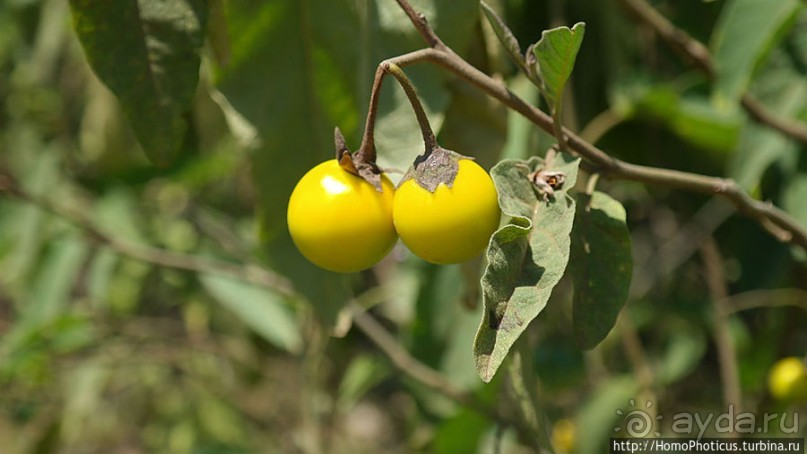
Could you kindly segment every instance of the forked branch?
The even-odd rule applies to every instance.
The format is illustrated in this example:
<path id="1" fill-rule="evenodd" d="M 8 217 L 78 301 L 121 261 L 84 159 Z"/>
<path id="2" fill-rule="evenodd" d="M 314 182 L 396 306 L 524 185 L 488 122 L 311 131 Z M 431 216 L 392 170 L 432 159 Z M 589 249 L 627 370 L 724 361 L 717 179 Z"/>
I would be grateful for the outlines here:
<path id="1" fill-rule="evenodd" d="M 681 55 L 685 60 L 705 73 L 710 80 L 716 76 L 712 57 L 707 47 L 684 31 L 678 28 L 644 0 L 618 0 L 629 14 L 637 21 L 647 25 L 669 46 Z M 750 93 L 746 92 L 741 97 L 741 104 L 752 119 L 771 128 L 791 138 L 807 144 L 807 125 L 798 121 L 780 117 L 765 106 Z"/>
<path id="2" fill-rule="evenodd" d="M 617 159 L 565 128 L 563 128 L 569 148 L 590 164 L 595 171 L 608 178 L 628 180 L 706 194 L 715 194 L 724 197 L 737 207 L 740 212 L 755 220 L 779 240 L 807 249 L 807 231 L 790 215 L 769 203 L 753 199 L 732 180 L 682 171 L 633 164 Z M 524 116 L 549 134 L 554 134 L 554 122 L 550 116 L 536 107 L 528 103 L 506 88 L 502 82 L 487 75 L 470 64 L 443 43 L 422 16 L 413 9 L 407 0 L 397 0 L 430 47 L 389 59 L 388 61 L 403 66 L 426 61 L 442 66 Z"/>
<path id="3" fill-rule="evenodd" d="M 161 267 L 206 274 L 212 274 L 239 280 L 271 289 L 286 296 L 296 296 L 296 292 L 288 279 L 258 265 L 240 264 L 212 258 L 176 252 L 154 247 L 137 244 L 111 235 L 99 227 L 82 212 L 52 202 L 48 199 L 28 192 L 15 182 L 13 177 L 0 171 L 0 194 L 5 193 L 39 208 L 69 222 L 83 231 L 94 241 L 121 255 L 146 263 Z"/>

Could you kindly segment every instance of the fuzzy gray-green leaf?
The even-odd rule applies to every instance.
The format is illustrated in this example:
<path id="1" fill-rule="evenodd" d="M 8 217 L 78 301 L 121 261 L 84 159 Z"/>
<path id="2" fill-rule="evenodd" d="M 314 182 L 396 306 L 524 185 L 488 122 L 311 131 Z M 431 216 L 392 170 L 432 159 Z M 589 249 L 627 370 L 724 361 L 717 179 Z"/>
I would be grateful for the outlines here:
<path id="1" fill-rule="evenodd" d="M 119 99 L 137 137 L 149 159 L 158 165 L 168 165 L 179 152 L 185 140 L 190 126 L 186 116 L 198 82 L 200 59 L 198 52 L 204 42 L 208 9 L 206 0 L 124 0 L 113 2 L 105 0 L 70 0 L 74 26 L 90 65 L 98 76 Z"/>
<path id="2" fill-rule="evenodd" d="M 581 194 L 577 197 L 578 206 L 576 220 L 572 234 L 572 259 L 570 269 L 575 289 L 573 303 L 573 316 L 575 336 L 580 347 L 586 349 L 592 348 L 602 341 L 614 326 L 618 315 L 628 297 L 632 274 L 631 238 L 627 227 L 625 210 L 620 202 L 601 192 L 594 192 L 592 196 Z"/>
<path id="3" fill-rule="evenodd" d="M 503 213 L 512 218 L 509 223 L 493 234 L 487 253 L 488 264 L 482 280 L 484 315 L 475 340 L 474 349 L 478 374 L 486 383 L 491 380 L 512 346 L 529 324 L 544 308 L 554 287 L 563 275 L 569 258 L 570 236 L 575 214 L 575 202 L 564 190 L 575 185 L 579 160 L 568 155 L 558 154 L 547 170 L 565 172 L 567 184 L 546 201 L 528 177 L 531 173 L 544 167 L 544 162 L 536 156 L 527 161 L 503 160 L 490 171 L 499 194 L 499 202 Z"/>
<path id="4" fill-rule="evenodd" d="M 537 72 L 540 76 L 542 83 L 540 87 L 543 95 L 556 112 L 559 108 L 565 86 L 573 70 L 577 55 L 581 46 L 585 32 L 585 24 L 581 22 L 574 25 L 571 29 L 565 26 L 544 31 L 540 40 L 532 49 L 537 61 Z"/>

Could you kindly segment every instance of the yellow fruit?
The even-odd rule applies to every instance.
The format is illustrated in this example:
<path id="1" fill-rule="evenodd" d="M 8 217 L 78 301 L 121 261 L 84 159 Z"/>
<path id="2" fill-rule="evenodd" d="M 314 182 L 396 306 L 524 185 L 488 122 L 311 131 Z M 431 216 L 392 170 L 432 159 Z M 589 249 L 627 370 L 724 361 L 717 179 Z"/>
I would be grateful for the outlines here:
<path id="1" fill-rule="evenodd" d="M 387 176 L 381 175 L 383 192 L 379 192 L 367 181 L 342 169 L 336 160 L 329 160 L 314 167 L 301 178 L 294 189 L 290 198 L 287 215 L 288 228 L 295 245 L 308 260 L 327 270 L 345 273 L 358 271 L 372 267 L 388 253 L 396 242 L 397 236 L 393 226 L 392 213 L 394 188 Z"/>
<path id="2" fill-rule="evenodd" d="M 576 427 L 574 422 L 568 419 L 561 419 L 554 424 L 552 432 L 552 442 L 558 454 L 570 454 L 574 449 L 576 441 Z"/>
<path id="3" fill-rule="evenodd" d="M 768 376 L 768 385 L 770 393 L 774 398 L 785 401 L 807 400 L 807 367 L 802 359 L 794 357 L 786 357 L 776 362 L 771 369 Z"/>
<path id="4" fill-rule="evenodd" d="M 470 159 L 460 159 L 458 172 L 451 188 L 441 183 L 433 194 L 422 187 L 413 179 L 405 181 L 395 192 L 393 211 L 394 224 L 400 238 L 413 253 L 427 261 L 438 264 L 448 264 L 466 261 L 480 254 L 487 246 L 490 236 L 498 227 L 500 216 L 496 190 L 492 180 L 485 170 Z"/>

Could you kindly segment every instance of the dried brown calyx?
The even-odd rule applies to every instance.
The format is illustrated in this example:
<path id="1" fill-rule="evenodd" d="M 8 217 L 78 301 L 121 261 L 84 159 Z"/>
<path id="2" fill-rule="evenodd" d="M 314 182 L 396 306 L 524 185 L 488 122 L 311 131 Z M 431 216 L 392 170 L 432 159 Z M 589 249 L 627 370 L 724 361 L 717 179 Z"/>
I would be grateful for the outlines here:
<path id="1" fill-rule="evenodd" d="M 459 167 L 459 160 L 464 159 L 474 159 L 436 145 L 435 147 L 423 154 L 417 157 L 400 182 L 401 185 L 406 181 L 412 179 L 420 186 L 433 193 L 441 183 L 450 188 L 451 188 L 457 175 Z"/>
<path id="2" fill-rule="evenodd" d="M 374 186 L 378 192 L 382 192 L 381 177 L 381 171 L 375 162 L 376 154 L 372 143 L 364 146 L 354 153 L 350 151 L 346 144 L 345 138 L 337 126 L 334 131 L 334 138 L 336 158 L 340 166 L 345 170 L 363 179 Z"/>

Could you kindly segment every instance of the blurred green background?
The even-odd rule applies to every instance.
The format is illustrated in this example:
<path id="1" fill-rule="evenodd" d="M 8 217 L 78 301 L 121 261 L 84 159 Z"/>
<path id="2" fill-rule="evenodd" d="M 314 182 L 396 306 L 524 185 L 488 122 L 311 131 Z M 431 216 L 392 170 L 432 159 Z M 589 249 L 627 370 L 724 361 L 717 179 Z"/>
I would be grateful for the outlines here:
<path id="1" fill-rule="evenodd" d="M 13 176 L 27 193 L 89 220 L 104 233 L 138 249 L 270 269 L 287 279 L 296 291 L 249 284 L 211 272 L 188 271 L 117 253 L 74 224 L 35 204 L 0 192 L 0 451 L 4 453 L 490 452 L 496 442 L 507 452 L 520 452 L 515 435 L 399 373 L 358 330 L 352 329 L 344 306 L 351 301 L 368 306 L 410 353 L 460 387 L 495 405 L 504 391 L 500 379 L 484 386 L 474 371 L 472 340 L 481 317 L 478 261 L 462 266 L 431 266 L 412 256 L 401 244 L 375 269 L 349 277 L 317 270 L 294 250 L 285 227 L 286 201 L 294 184 L 312 165 L 332 157 L 332 128 L 339 126 L 353 149 L 358 148 L 375 67 L 383 59 L 423 47 L 422 40 L 393 0 L 259 0 L 195 2 L 207 8 L 198 85 L 183 116 L 188 129 L 175 159 L 161 167 L 150 164 L 118 99 L 94 74 L 72 27 L 70 5 L 62 0 L 0 0 L 0 172 Z M 565 277 L 533 327 L 539 394 L 551 427 L 577 425 L 574 453 L 600 453 L 630 407 L 649 403 L 668 422 L 676 412 L 725 412 L 715 327 L 724 327 L 736 351 L 743 409 L 754 413 L 802 411 L 801 436 L 807 423 L 806 405 L 775 402 L 764 388 L 768 368 L 779 357 L 807 355 L 807 269 L 804 252 L 786 246 L 720 199 L 629 182 L 601 180 L 599 188 L 624 203 L 633 240 L 634 274 L 631 295 L 621 320 L 606 340 L 591 352 L 577 349 L 571 325 L 571 283 Z M 616 0 L 491 0 L 526 49 L 548 27 L 585 21 L 587 31 L 567 97 L 565 123 L 614 156 L 636 163 L 734 178 L 755 197 L 773 202 L 807 225 L 807 146 L 750 120 L 738 102 L 747 90 L 780 116 L 807 122 L 807 14 L 798 0 L 651 1 L 665 17 L 711 48 L 720 72 L 713 82 L 662 43 L 647 26 L 635 23 Z M 524 158 L 543 153 L 554 139 L 444 70 L 425 64 L 407 69 L 443 146 L 476 157 L 487 169 L 503 157 Z M 460 55 L 531 102 L 539 103 L 538 93 L 508 60 L 474 0 L 423 0 L 412 2 Z M 422 149 L 418 127 L 401 90 L 390 80 L 383 86 L 376 143 L 381 167 L 402 172 Z M 729 315 L 715 324 L 715 298 L 728 307 Z"/>

